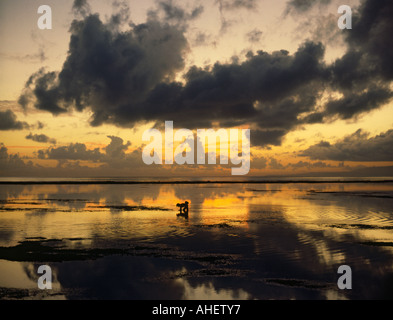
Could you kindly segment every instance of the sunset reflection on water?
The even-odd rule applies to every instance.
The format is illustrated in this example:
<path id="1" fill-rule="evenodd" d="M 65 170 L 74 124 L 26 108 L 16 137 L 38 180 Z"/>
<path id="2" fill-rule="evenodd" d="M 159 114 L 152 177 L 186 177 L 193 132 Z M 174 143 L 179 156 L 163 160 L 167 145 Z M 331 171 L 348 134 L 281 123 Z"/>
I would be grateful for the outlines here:
<path id="1" fill-rule="evenodd" d="M 50 248 L 53 257 L 69 250 L 64 258 L 46 262 L 56 270 L 56 299 L 92 298 L 96 297 L 142 299 L 160 298 L 158 288 L 170 284 L 173 290 L 166 299 L 216 298 L 247 299 L 285 299 L 294 298 L 337 299 L 386 298 L 392 290 L 393 260 L 393 184 L 385 183 L 300 183 L 264 184 L 260 183 L 226 184 L 200 183 L 202 184 L 69 185 L 0 185 L 0 247 L 11 248 L 39 241 Z M 41 262 L 38 251 L 29 258 L 12 255 L 0 250 L 0 287 L 11 289 L 24 287 L 32 289 L 36 275 L 33 271 Z M 337 267 L 342 264 L 348 264 L 354 268 L 354 289 L 346 292 L 337 289 Z M 104 292 L 98 282 L 109 273 L 114 263 L 118 263 L 118 276 L 124 277 L 124 283 L 113 284 L 112 293 Z M 190 202 L 189 218 L 178 217 L 176 203 Z M 36 291 L 29 291 L 26 298 L 43 299 Z M 106 249 L 115 251 L 106 251 L 90 258 L 93 249 Z M 132 289 L 123 287 L 129 282 L 136 283 Z M 126 272 L 130 268 L 136 272 Z"/>

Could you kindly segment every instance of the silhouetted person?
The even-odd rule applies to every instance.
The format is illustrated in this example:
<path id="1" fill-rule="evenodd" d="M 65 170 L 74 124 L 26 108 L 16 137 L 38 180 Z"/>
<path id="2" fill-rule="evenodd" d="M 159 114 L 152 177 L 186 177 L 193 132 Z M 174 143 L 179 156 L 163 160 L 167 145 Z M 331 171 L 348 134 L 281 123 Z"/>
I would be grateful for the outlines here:
<path id="1" fill-rule="evenodd" d="M 186 203 L 179 203 L 178 202 L 177 207 L 179 207 L 179 212 L 178 216 L 183 216 L 188 217 L 189 210 L 188 206 L 189 202 L 187 201 L 184 202 Z"/>

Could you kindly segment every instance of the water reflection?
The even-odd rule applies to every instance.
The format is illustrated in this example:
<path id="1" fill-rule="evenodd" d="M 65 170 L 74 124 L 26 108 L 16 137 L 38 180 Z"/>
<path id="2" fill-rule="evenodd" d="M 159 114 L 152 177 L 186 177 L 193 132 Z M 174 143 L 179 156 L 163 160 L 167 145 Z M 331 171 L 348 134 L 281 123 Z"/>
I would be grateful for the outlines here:
<path id="1" fill-rule="evenodd" d="M 52 291 L 42 291 L 37 288 L 37 283 L 39 276 L 36 272 L 39 265 L 37 264 L 26 262 L 17 262 L 4 260 L 0 260 L 0 272 L 3 276 L 0 279 L 0 299 L 28 299 L 51 300 L 63 300 L 67 297 L 61 292 L 63 291 L 57 277 L 57 269 L 52 269 Z"/>
<path id="2" fill-rule="evenodd" d="M 183 294 L 181 298 L 187 300 L 249 300 L 251 297 L 247 292 L 242 289 L 233 290 L 231 289 L 216 289 L 212 282 L 202 283 L 203 284 L 198 283 L 194 286 L 184 279 L 177 279 L 176 282 L 180 284 L 183 288 Z"/>
<path id="3" fill-rule="evenodd" d="M 393 185 L 385 183 L 305 184 L 208 184 L 174 185 L 0 185 L 0 290 L 28 289 L 27 297 L 38 299 L 46 298 L 34 291 L 36 281 L 32 274 L 44 254 L 56 271 L 56 298 L 165 299 L 335 299 L 393 298 Z M 337 289 L 337 267 L 342 264 L 348 264 L 354 269 L 353 290 L 346 292 Z M 189 202 L 189 219 L 177 216 L 179 208 L 175 204 Z"/>

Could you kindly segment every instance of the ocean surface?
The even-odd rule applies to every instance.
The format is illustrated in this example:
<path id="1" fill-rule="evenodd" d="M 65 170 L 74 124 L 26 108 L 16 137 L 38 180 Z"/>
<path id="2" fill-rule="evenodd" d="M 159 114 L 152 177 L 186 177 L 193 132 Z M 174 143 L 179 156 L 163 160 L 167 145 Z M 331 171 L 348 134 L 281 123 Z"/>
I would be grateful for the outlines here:
<path id="1" fill-rule="evenodd" d="M 30 179 L 0 178 L 0 299 L 183 299 L 187 300 L 206 299 L 393 299 L 393 178 L 296 178 L 237 180 L 214 178 L 197 180 L 161 179 Z M 40 276 L 37 272 L 40 265 L 49 265 L 52 271 L 52 290 L 40 290 L 36 284 Z M 352 289 L 340 290 L 337 284 L 339 278 L 338 269 L 342 264 L 351 267 Z M 188 217 L 178 215 L 177 203 L 190 202 Z"/>

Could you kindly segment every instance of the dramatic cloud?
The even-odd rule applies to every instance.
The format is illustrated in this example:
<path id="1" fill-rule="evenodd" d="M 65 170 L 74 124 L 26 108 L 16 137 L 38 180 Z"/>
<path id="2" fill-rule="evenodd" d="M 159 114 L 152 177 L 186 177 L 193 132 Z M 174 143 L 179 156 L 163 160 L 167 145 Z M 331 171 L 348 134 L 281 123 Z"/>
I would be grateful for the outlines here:
<path id="1" fill-rule="evenodd" d="M 43 134 L 34 134 L 34 136 L 31 132 L 30 134 L 25 137 L 25 138 L 36 142 L 43 143 L 47 143 L 56 144 L 56 139 L 50 138 L 47 136 Z"/>
<path id="2" fill-rule="evenodd" d="M 203 70 L 193 66 L 186 74 L 186 84 L 164 81 L 183 65 L 182 50 L 187 46 L 184 37 L 169 26 L 159 29 L 159 24 L 155 22 L 137 28 L 140 38 L 136 43 L 134 37 L 119 34 L 114 37 L 95 16 L 90 16 L 82 22 L 74 22 L 78 27 L 78 33 L 72 37 L 70 54 L 58 77 L 53 73 L 45 73 L 41 70 L 28 81 L 27 92 L 23 97 L 35 97 L 35 107 L 56 114 L 67 111 L 73 104 L 79 111 L 89 107 L 93 112 L 92 126 L 110 122 L 122 126 L 132 126 L 141 121 L 163 121 L 170 119 L 175 121 L 175 125 L 190 128 L 211 126 L 212 122 L 217 121 L 225 127 L 256 121 L 255 129 L 261 127 L 264 131 L 260 136 L 275 136 L 275 142 L 299 123 L 297 118 L 300 113 L 311 111 L 316 99 L 309 92 L 318 92 L 324 73 L 322 61 L 324 49 L 320 44 L 306 43 L 293 55 L 285 51 L 279 51 L 271 54 L 261 51 L 256 54 L 249 53 L 247 60 L 240 64 L 217 64 L 210 70 Z M 149 42 L 159 38 L 162 33 L 168 33 L 164 40 L 155 42 L 160 48 L 144 49 L 145 45 L 154 45 Z M 258 141 L 257 144 L 267 144 L 271 141 Z M 89 35 L 93 31 L 99 34 L 93 36 Z"/>
<path id="3" fill-rule="evenodd" d="M 347 33 L 347 41 L 351 47 L 350 54 L 354 52 L 362 52 L 366 58 L 367 62 L 371 64 L 370 69 L 374 73 L 371 75 L 377 75 L 382 77 L 383 79 L 391 81 L 393 78 L 393 44 L 391 40 L 391 36 L 393 31 L 393 3 L 389 0 L 382 0 L 376 1 L 368 0 L 362 2 L 361 6 L 358 13 L 354 14 L 353 19 L 352 31 Z M 357 61 L 361 62 L 361 58 Z"/>
<path id="4" fill-rule="evenodd" d="M 143 113 L 141 102 L 145 101 L 148 94 L 152 89 L 174 77 L 177 71 L 184 67 L 183 53 L 187 48 L 187 42 L 182 32 L 174 27 L 153 20 L 137 26 L 127 33 L 116 33 L 109 26 L 102 23 L 97 15 L 91 15 L 82 21 L 73 21 L 71 29 L 72 34 L 70 44 L 69 55 L 60 73 L 39 71 L 30 77 L 26 85 L 26 89 L 19 102 L 24 106 L 34 97 L 34 104 L 37 109 L 46 110 L 54 114 L 66 112 L 70 107 L 75 106 L 79 111 L 89 106 L 93 109 L 94 117 L 91 124 L 99 125 L 105 122 L 119 122 L 122 113 L 127 113 L 130 106 Z M 119 120 L 113 119 L 114 114 Z"/>
<path id="5" fill-rule="evenodd" d="M 355 91 L 346 93 L 345 96 L 339 99 L 331 99 L 326 105 L 324 111 L 312 113 L 305 118 L 305 123 L 318 123 L 322 122 L 326 119 L 338 117 L 338 118 L 347 120 L 355 117 L 361 114 L 375 109 L 389 102 L 393 96 L 393 94 L 387 85 L 376 86 L 371 83 L 369 88 L 359 92 Z"/>
<path id="6" fill-rule="evenodd" d="M 369 138 L 369 133 L 359 130 L 356 132 L 333 144 L 322 140 L 321 142 L 308 148 L 299 155 L 303 156 L 307 156 L 311 159 L 316 160 L 355 161 L 393 161 L 393 130 L 390 130 L 377 136 Z"/>
<path id="7" fill-rule="evenodd" d="M 13 111 L 9 110 L 5 110 L 7 111 L 0 111 L 0 131 L 11 130 L 20 130 L 24 129 L 29 128 L 29 125 L 25 122 L 18 121 L 16 116 Z"/>
<path id="8" fill-rule="evenodd" d="M 393 78 L 393 44 L 390 40 L 393 29 L 393 21 L 391 17 L 393 13 L 393 2 L 388 0 L 375 1 L 369 0 L 364 0 L 357 11 L 353 15 L 353 25 L 351 30 L 347 30 L 345 39 L 348 45 L 348 51 L 327 68 L 331 76 L 328 84 L 330 89 L 340 94 L 341 98 L 333 98 L 328 102 L 323 110 L 309 114 L 305 119 L 305 123 L 321 122 L 333 118 L 349 119 L 363 113 L 376 109 L 389 102 L 393 96 L 391 85 Z"/>
<path id="9" fill-rule="evenodd" d="M 152 13 L 145 24 L 132 25 L 129 31 L 120 31 L 111 22 L 103 23 L 97 15 L 88 15 L 81 20 L 73 20 L 68 56 L 60 72 L 48 72 L 41 70 L 31 76 L 19 101 L 22 106 L 33 104 L 37 109 L 46 110 L 54 114 L 68 112 L 74 108 L 80 111 L 87 109 L 93 113 L 91 124 L 97 126 L 107 123 L 130 128 L 140 123 L 154 121 L 159 127 L 166 120 L 173 120 L 175 126 L 193 129 L 210 127 L 216 124 L 227 127 L 248 125 L 252 130 L 252 146 L 280 145 L 287 133 L 305 124 L 320 123 L 337 119 L 351 119 L 378 108 L 389 102 L 392 97 L 391 82 L 393 78 L 393 52 L 391 38 L 393 21 L 391 17 L 393 2 L 384 0 L 376 1 L 365 0 L 354 14 L 353 29 L 346 34 L 347 53 L 328 66 L 324 61 L 325 48 L 322 44 L 309 41 L 302 43 L 294 54 L 284 50 L 269 53 L 263 51 L 249 52 L 244 60 L 236 59 L 229 63 L 217 63 L 209 69 L 194 67 L 184 70 L 188 44 L 184 28 L 175 21 L 191 19 L 201 13 L 197 10 L 189 13 L 173 5 L 172 1 L 160 1 L 159 5 L 165 16 L 163 20 Z M 222 9 L 255 7 L 255 1 L 218 1 Z M 291 6 L 308 9 L 311 5 L 311 1 L 290 1 Z M 183 82 L 174 81 L 175 75 L 180 71 L 186 71 Z M 256 40 L 260 35 L 257 29 L 249 40 Z M 329 1 L 316 1 L 325 4 Z M 321 100 L 322 96 L 331 98 Z"/>

